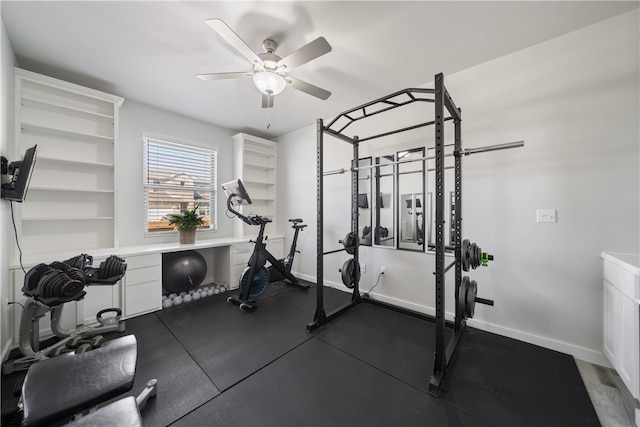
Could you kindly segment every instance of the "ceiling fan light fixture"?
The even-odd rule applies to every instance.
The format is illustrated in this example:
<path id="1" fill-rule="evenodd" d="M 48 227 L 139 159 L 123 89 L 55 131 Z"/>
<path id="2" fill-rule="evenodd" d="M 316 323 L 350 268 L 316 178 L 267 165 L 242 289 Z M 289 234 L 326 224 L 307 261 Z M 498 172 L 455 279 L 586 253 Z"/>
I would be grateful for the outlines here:
<path id="1" fill-rule="evenodd" d="M 286 86 L 286 82 L 283 76 L 274 72 L 270 71 L 258 71 L 253 76 L 253 80 L 256 87 L 263 93 L 269 95 L 276 95 L 283 91 Z"/>

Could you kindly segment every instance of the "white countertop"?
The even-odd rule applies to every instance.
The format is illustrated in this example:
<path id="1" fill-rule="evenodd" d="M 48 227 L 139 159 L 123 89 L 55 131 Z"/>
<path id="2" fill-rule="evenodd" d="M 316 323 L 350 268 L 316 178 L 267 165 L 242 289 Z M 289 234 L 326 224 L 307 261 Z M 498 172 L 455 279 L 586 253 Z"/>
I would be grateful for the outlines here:
<path id="1" fill-rule="evenodd" d="M 634 274 L 640 276 L 640 254 L 632 254 L 624 253 L 608 252 L 606 251 L 601 253 L 601 257 Z"/>
<path id="2" fill-rule="evenodd" d="M 22 264 L 25 268 L 34 266 L 40 263 L 48 263 L 67 259 L 82 253 L 87 253 L 97 259 L 111 255 L 115 255 L 123 257 L 156 253 L 162 253 L 189 250 L 228 246 L 241 243 L 248 243 L 250 239 L 255 239 L 255 236 L 246 236 L 244 237 L 228 237 L 204 239 L 196 239 L 195 244 L 181 244 L 177 242 L 165 243 L 156 243 L 144 245 L 130 246 L 121 246 L 117 248 L 105 248 L 82 251 L 77 251 L 61 252 L 54 254 L 37 254 L 24 258 Z M 10 265 L 10 269 L 16 269 L 20 268 L 19 262 L 14 262 Z M 271 235 L 269 239 L 283 238 L 283 235 Z"/>

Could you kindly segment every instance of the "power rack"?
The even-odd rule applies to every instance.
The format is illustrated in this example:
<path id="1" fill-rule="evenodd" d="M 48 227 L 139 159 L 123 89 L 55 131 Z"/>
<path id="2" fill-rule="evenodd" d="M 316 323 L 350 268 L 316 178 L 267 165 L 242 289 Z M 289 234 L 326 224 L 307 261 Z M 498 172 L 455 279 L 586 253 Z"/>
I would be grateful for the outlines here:
<path id="1" fill-rule="evenodd" d="M 466 326 L 465 303 L 460 304 L 460 288 L 463 283 L 462 273 L 464 262 L 468 262 L 468 252 L 463 255 L 462 226 L 462 166 L 461 157 L 469 154 L 524 146 L 523 142 L 510 143 L 463 151 L 461 144 L 461 111 L 456 105 L 445 87 L 443 73 L 434 77 L 435 89 L 411 88 L 399 91 L 341 113 L 325 126 L 322 119 L 317 120 L 317 298 L 314 320 L 307 324 L 307 330 L 311 331 L 327 323 L 334 318 L 363 302 L 379 305 L 417 317 L 435 322 L 436 343 L 433 372 L 429 384 L 429 392 L 437 397 L 442 389 L 446 391 L 445 378 L 454 353 Z M 325 252 L 323 243 L 324 225 L 323 219 L 324 213 L 324 176 L 351 171 L 351 233 L 358 233 L 358 169 L 359 143 L 432 125 L 435 131 L 434 156 L 415 159 L 413 161 L 435 160 L 435 317 L 372 299 L 367 295 L 361 295 L 358 287 L 359 271 L 359 254 L 358 243 L 346 251 L 353 256 L 353 265 L 357 266 L 357 276 L 351 284 L 353 292 L 349 303 L 327 314 L 324 309 L 323 288 L 324 256 L 344 249 Z M 364 119 L 406 106 L 418 102 L 432 103 L 434 107 L 434 119 L 366 137 L 348 136 L 344 133 L 352 124 Z M 445 247 L 445 131 L 444 126 L 446 121 L 453 121 L 454 137 L 454 189 L 453 248 Z M 323 149 L 325 133 L 352 145 L 353 152 L 350 170 L 342 169 L 338 171 L 324 172 Z M 455 318 L 453 324 L 445 320 L 445 273 L 455 267 Z M 445 266 L 445 252 L 453 252 L 456 260 Z M 475 297 L 475 301 L 493 306 L 493 301 Z M 447 343 L 445 327 L 453 327 L 453 332 Z"/>

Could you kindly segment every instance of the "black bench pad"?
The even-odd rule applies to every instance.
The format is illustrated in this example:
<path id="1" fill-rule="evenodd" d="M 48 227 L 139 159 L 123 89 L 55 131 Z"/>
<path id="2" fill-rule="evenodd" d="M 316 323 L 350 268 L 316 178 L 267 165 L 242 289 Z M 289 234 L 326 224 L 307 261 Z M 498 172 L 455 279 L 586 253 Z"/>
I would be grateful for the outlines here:
<path id="1" fill-rule="evenodd" d="M 108 342 L 96 349 L 80 354 L 69 353 L 39 362 L 32 365 L 26 375 L 22 391 L 24 406 L 24 425 L 34 427 L 50 425 L 128 391 L 133 387 L 137 357 L 137 342 L 134 335 L 129 335 Z"/>
<path id="2" fill-rule="evenodd" d="M 129 395 L 129 397 L 121 399 L 104 407 L 99 409 L 68 424 L 64 427 L 99 427 L 97 426 L 111 427 L 115 426 L 120 427 L 142 427 L 141 417 L 137 406 L 135 397 Z"/>

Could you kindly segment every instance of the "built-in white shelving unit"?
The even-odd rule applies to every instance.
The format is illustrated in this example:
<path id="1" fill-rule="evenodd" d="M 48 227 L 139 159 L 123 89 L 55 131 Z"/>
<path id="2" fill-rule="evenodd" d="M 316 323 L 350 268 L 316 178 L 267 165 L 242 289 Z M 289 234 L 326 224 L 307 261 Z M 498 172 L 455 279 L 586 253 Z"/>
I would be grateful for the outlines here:
<path id="1" fill-rule="evenodd" d="M 15 127 L 16 153 L 22 154 L 30 147 L 38 145 L 36 163 L 26 199 L 19 207 L 17 219 L 21 246 L 24 253 L 30 257 L 50 254 L 113 248 L 117 246 L 115 230 L 115 154 L 118 131 L 118 114 L 123 98 L 16 68 L 15 73 Z"/>
<path id="2" fill-rule="evenodd" d="M 266 226 L 266 234 L 276 234 L 277 212 L 276 205 L 277 187 L 276 183 L 277 175 L 277 144 L 272 141 L 241 133 L 233 136 L 235 155 L 235 176 L 242 180 L 252 200 L 252 205 L 240 207 L 244 215 L 255 214 L 271 218 L 272 222 Z M 256 235 L 259 227 L 248 225 L 238 219 L 235 223 L 235 235 L 239 237 Z"/>

